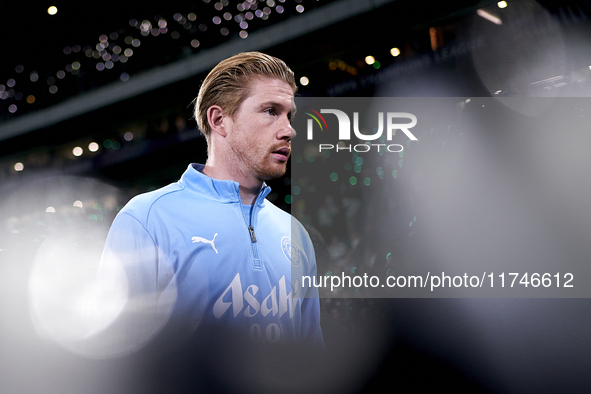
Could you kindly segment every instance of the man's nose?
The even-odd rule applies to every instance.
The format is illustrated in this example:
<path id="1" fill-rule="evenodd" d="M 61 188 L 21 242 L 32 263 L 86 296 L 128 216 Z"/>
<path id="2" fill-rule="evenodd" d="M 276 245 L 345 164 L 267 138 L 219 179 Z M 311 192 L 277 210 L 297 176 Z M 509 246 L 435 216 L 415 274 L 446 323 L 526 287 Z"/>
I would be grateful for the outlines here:
<path id="1" fill-rule="evenodd" d="M 296 132 L 295 131 L 291 126 L 291 122 L 286 118 L 287 119 L 283 120 L 280 126 L 280 130 L 278 132 L 277 138 L 280 139 L 286 139 L 291 142 L 291 139 L 295 137 Z"/>

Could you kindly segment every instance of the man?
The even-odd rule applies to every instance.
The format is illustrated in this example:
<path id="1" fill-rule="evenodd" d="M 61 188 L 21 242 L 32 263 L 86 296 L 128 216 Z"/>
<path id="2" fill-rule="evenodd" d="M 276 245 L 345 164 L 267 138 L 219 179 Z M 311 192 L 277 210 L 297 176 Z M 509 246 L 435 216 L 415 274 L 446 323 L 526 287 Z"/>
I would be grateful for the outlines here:
<path id="1" fill-rule="evenodd" d="M 208 158 L 205 165 L 191 164 L 178 182 L 152 192 L 136 196 L 118 213 L 109 233 L 100 268 L 100 276 L 122 285 L 103 284 L 103 291 L 126 301 L 114 323 L 124 321 L 125 333 L 134 333 L 129 350 L 140 347 L 163 327 L 173 326 L 184 331 L 204 332 L 204 338 L 219 328 L 234 336 L 245 336 L 265 342 L 284 342 L 309 341 L 320 345 L 323 341 L 319 321 L 319 303 L 315 289 L 301 289 L 300 275 L 316 275 L 316 263 L 310 238 L 300 223 L 265 199 L 271 190 L 264 181 L 282 176 L 285 172 L 294 133 L 290 125 L 296 88 L 293 72 L 279 59 L 257 52 L 237 54 L 219 63 L 204 80 L 195 104 L 195 117 L 208 145 Z"/>

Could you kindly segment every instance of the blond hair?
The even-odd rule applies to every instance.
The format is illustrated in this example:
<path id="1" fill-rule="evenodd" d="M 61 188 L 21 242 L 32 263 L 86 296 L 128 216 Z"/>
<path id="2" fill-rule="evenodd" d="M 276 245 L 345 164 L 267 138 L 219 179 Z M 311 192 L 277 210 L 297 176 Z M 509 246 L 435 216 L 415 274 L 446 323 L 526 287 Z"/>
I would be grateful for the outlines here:
<path id="1" fill-rule="evenodd" d="M 208 109 L 214 105 L 219 105 L 231 118 L 236 113 L 240 105 L 248 96 L 250 82 L 257 77 L 266 77 L 277 78 L 289 84 L 295 93 L 297 89 L 293 71 L 280 59 L 258 52 L 243 52 L 222 61 L 212 69 L 203 82 L 195 102 L 194 114 L 199 128 L 208 141 L 211 130 L 207 116 Z"/>

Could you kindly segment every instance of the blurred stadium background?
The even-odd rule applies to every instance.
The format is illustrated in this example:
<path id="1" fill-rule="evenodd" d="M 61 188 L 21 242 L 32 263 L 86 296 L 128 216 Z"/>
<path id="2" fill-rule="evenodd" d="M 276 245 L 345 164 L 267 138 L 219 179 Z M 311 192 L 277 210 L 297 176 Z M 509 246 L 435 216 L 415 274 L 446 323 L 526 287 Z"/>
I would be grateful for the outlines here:
<path id="1" fill-rule="evenodd" d="M 2 1 L 0 9 L 3 30 L 0 69 L 0 259 L 2 274 L 0 384 L 1 392 L 145 392 L 140 371 L 109 366 L 76 348 L 76 335 L 60 337 L 61 323 L 38 322 L 33 299 L 48 294 L 30 288 L 30 275 L 39 275 L 37 251 L 47 253 L 48 237 L 67 239 L 67 250 L 84 251 L 75 256 L 82 263 L 78 278 L 89 279 L 110 221 L 131 196 L 175 182 L 190 162 L 204 162 L 207 148 L 192 116 L 192 102 L 206 73 L 219 61 L 240 51 L 259 50 L 283 59 L 296 73 L 300 97 L 324 97 L 587 97 L 591 95 L 591 4 L 587 1 L 530 0 L 502 1 L 457 0 L 437 2 L 405 0 L 221 0 L 119 2 L 106 0 L 89 3 Z M 319 392 L 365 392 L 433 390 L 468 392 L 586 392 L 589 388 L 590 322 L 588 300 L 367 300 L 335 299 L 322 300 L 327 347 L 351 347 L 341 370 L 314 377 Z M 355 235 L 345 234 L 325 251 L 335 260 L 354 256 Z M 272 183 L 272 202 L 290 211 L 290 175 Z M 306 385 L 281 386 L 268 383 L 266 390 L 296 391 Z M 310 225 L 318 226 L 329 210 L 325 205 Z M 221 387 L 222 392 L 240 391 L 240 384 Z M 61 347 L 39 338 L 40 329 Z M 373 320 L 385 321 L 376 330 Z M 343 210 L 343 201 L 332 201 Z M 78 232 L 76 240 L 65 237 Z M 107 386 L 104 379 L 118 382 Z"/>

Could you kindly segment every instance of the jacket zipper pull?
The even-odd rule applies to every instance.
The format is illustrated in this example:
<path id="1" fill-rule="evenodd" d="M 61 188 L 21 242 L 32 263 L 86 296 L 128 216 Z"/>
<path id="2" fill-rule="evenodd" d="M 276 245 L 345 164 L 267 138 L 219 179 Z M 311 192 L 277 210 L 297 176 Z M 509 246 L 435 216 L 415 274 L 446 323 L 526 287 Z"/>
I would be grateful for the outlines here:
<path id="1" fill-rule="evenodd" d="M 255 236 L 254 229 L 251 224 L 250 226 L 249 224 L 248 229 L 253 243 L 256 243 L 257 241 Z"/>

